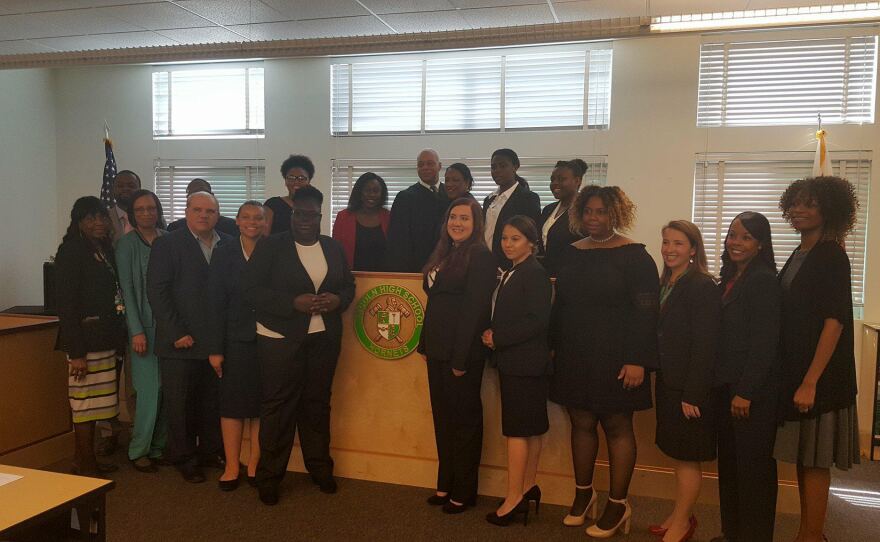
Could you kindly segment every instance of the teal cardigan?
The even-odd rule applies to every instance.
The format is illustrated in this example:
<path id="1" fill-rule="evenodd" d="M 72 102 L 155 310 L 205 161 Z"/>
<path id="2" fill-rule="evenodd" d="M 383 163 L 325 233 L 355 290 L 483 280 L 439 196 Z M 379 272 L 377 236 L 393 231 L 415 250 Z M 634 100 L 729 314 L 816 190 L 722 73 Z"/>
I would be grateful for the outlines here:
<path id="1" fill-rule="evenodd" d="M 151 247 L 145 243 L 137 231 L 132 231 L 119 238 L 116 247 L 116 259 L 120 283 L 126 307 L 126 317 L 129 337 L 133 337 L 155 327 L 154 317 L 146 294 L 146 276 Z M 157 230 L 160 237 L 168 233 L 163 230 Z"/>

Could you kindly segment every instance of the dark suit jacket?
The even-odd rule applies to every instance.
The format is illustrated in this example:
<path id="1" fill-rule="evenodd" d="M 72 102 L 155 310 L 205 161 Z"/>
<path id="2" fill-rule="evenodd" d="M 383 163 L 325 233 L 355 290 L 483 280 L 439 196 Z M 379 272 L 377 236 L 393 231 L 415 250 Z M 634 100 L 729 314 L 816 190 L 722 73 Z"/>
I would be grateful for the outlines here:
<path id="1" fill-rule="evenodd" d="M 54 269 L 57 287 L 56 291 L 59 326 L 55 349 L 66 352 L 71 359 L 84 358 L 87 353 L 123 348 L 125 344 L 125 327 L 123 317 L 117 314 L 115 300 L 117 285 L 114 275 L 103 262 L 96 259 L 92 250 L 79 236 L 61 242 L 56 256 Z M 115 269 L 115 261 L 112 252 L 105 255 Z"/>
<path id="2" fill-rule="evenodd" d="M 785 420 L 815 417 L 824 413 L 852 406 L 856 397 L 856 382 L 853 331 L 853 317 L 850 262 L 845 251 L 837 242 L 828 240 L 818 243 L 810 250 L 790 285 L 789 291 L 783 293 L 781 335 L 781 411 Z M 794 407 L 793 398 L 812 362 L 825 319 L 836 319 L 844 327 L 829 362 L 817 383 L 814 409 L 803 415 Z M 790 258 L 779 275 L 780 280 L 789 268 Z"/>
<path id="3" fill-rule="evenodd" d="M 491 297 L 497 278 L 497 267 L 493 256 L 482 244 L 473 247 L 466 273 L 462 277 L 449 276 L 440 270 L 431 288 L 425 278 L 423 287 L 427 294 L 427 307 L 420 340 L 419 351 L 426 355 L 429 360 L 448 361 L 454 369 L 467 370 L 473 363 L 483 363 L 486 357 L 486 349 L 482 344 L 481 333 L 489 327 L 489 317 Z"/>
<path id="4" fill-rule="evenodd" d="M 566 216 L 559 217 L 549 229 L 546 243 L 542 243 L 539 259 L 551 277 L 555 277 L 562 262 L 562 256 L 566 247 L 572 243 L 584 237 L 574 233 L 570 230 L 568 217 L 566 212 Z M 559 200 L 544 207 L 541 213 L 541 221 L 537 224 L 539 233 L 542 234 L 543 226 L 557 209 L 559 205 Z"/>
<path id="5" fill-rule="evenodd" d="M 666 301 L 661 307 L 658 324 L 659 374 L 665 386 L 683 392 L 682 400 L 701 407 L 707 404 L 713 381 L 721 313 L 721 293 L 711 277 L 692 271 L 679 279 Z"/>
<path id="6" fill-rule="evenodd" d="M 319 240 L 327 265 L 327 275 L 317 291 L 297 253 L 293 233 L 287 231 L 263 239 L 254 250 L 242 276 L 241 285 L 244 298 L 256 308 L 256 320 L 268 328 L 285 336 L 289 340 L 300 341 L 307 336 L 311 315 L 297 311 L 294 307 L 294 298 L 303 294 L 331 293 L 340 297 L 340 306 L 335 310 L 323 315 L 326 331 L 330 337 L 340 340 L 342 331 L 341 316 L 353 300 L 355 289 L 354 278 L 349 269 L 343 249 L 338 242 L 327 236 L 319 235 Z"/>
<path id="7" fill-rule="evenodd" d="M 218 232 L 221 232 L 233 237 L 238 237 L 240 233 L 239 229 L 234 219 L 220 215 L 215 228 Z M 167 227 L 167 231 L 171 232 L 182 228 L 186 228 L 186 218 L 181 218 L 170 223 Z"/>
<path id="8" fill-rule="evenodd" d="M 156 339 L 155 352 L 162 357 L 193 359 L 206 359 L 210 353 L 209 343 L 211 318 L 209 318 L 207 288 L 209 272 L 209 265 L 196 239 L 188 228 L 182 228 L 158 238 L 154 242 L 149 261 L 147 275 L 147 295 L 156 320 Z M 194 344 L 191 348 L 181 349 L 174 348 L 174 342 L 186 335 L 193 336 Z M 219 231 L 220 240 L 214 250 L 219 249 L 230 237 Z"/>
<path id="9" fill-rule="evenodd" d="M 389 271 L 419 273 L 427 262 L 438 241 L 441 226 L 448 204 L 443 183 L 438 184 L 439 189 L 436 195 L 419 183 L 416 183 L 398 193 L 393 202 L 387 236 L 386 266 Z"/>
<path id="10" fill-rule="evenodd" d="M 778 353 L 780 317 L 780 289 L 774 271 L 754 260 L 734 285 L 729 295 L 722 300 L 722 310 L 715 384 L 731 384 L 733 393 L 751 401 L 756 394 L 772 393 L 779 364 Z"/>
<path id="11" fill-rule="evenodd" d="M 209 339 L 211 354 L 224 354 L 227 341 L 236 341 L 247 342 L 256 340 L 256 319 L 254 306 L 244 299 L 241 288 L 241 275 L 247 264 L 239 242 L 231 241 L 215 249 L 210 266 L 208 285 L 209 314 L 212 319 L 211 332 Z"/>
<path id="12" fill-rule="evenodd" d="M 530 217 L 538 227 L 541 223 L 541 216 L 540 199 L 538 195 L 530 190 L 525 182 L 520 181 L 500 212 L 495 225 L 491 250 L 495 256 L 497 265 L 505 268 L 511 266 L 501 249 L 501 239 L 504 222 L 515 215 L 524 215 Z M 494 194 L 486 197 L 483 203 L 483 213 L 484 219 L 489 206 L 496 196 Z"/>
<path id="13" fill-rule="evenodd" d="M 515 267 L 512 274 L 498 292 L 491 324 L 495 349 L 492 354 L 492 361 L 502 374 L 521 376 L 539 376 L 549 372 L 550 352 L 547 334 L 550 320 L 552 287 L 547 273 L 534 257 L 530 258 Z"/>

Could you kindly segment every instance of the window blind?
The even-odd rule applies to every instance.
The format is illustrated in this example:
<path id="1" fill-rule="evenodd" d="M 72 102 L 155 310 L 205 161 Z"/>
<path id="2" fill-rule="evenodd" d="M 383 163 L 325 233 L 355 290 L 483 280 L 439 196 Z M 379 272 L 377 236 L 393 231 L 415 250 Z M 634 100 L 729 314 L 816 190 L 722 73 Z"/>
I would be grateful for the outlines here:
<path id="1" fill-rule="evenodd" d="M 183 217 L 186 205 L 186 185 L 195 178 L 202 178 L 210 182 L 214 195 L 219 199 L 221 215 L 234 217 L 240 205 L 251 198 L 263 202 L 265 195 L 265 160 L 157 160 L 154 168 L 156 193 L 163 207 L 166 223 Z"/>
<path id="2" fill-rule="evenodd" d="M 189 70 L 157 71 L 153 73 L 152 83 L 153 103 L 153 134 L 155 138 L 162 137 L 184 136 L 197 137 L 262 135 L 265 131 L 264 104 L 264 70 L 260 67 L 231 67 Z"/>
<path id="3" fill-rule="evenodd" d="M 347 207 L 349 196 L 356 180 L 363 174 L 369 171 L 378 174 L 386 183 L 389 193 L 388 206 L 389 210 L 397 193 L 418 181 L 414 159 L 334 159 L 331 164 L 331 221 L 335 221 L 337 213 Z M 551 174 L 557 161 L 568 159 L 560 157 L 540 157 L 528 158 L 520 157 L 521 165 L 517 173 L 527 180 L 531 190 L 539 195 L 542 208 L 555 200 L 549 188 Z M 480 203 L 497 188 L 490 174 L 490 158 L 467 158 L 465 159 L 443 159 L 444 163 L 464 162 L 468 165 L 474 177 L 472 193 Z M 593 183 L 598 184 L 605 184 L 607 177 L 607 161 L 605 156 L 594 155 L 581 158 L 590 166 L 584 177 L 583 186 Z"/>
<path id="4" fill-rule="evenodd" d="M 724 239 L 730 223 L 737 214 L 744 211 L 755 211 L 764 214 L 771 223 L 776 262 L 779 271 L 800 241 L 800 236 L 783 218 L 778 206 L 781 195 L 791 182 L 811 176 L 813 152 L 795 152 L 791 153 L 753 154 L 698 154 L 695 169 L 693 221 L 702 230 L 711 272 L 717 274 L 720 270 Z M 860 204 L 855 229 L 846 240 L 845 245 L 852 269 L 853 303 L 860 307 L 864 302 L 866 232 L 871 165 L 870 152 L 841 152 L 831 154 L 833 174 L 848 179 L 856 188 Z"/>
<path id="5" fill-rule="evenodd" d="M 877 36 L 862 36 L 820 39 L 734 43 L 709 43 L 701 45 L 697 126 L 729 126 L 815 124 L 819 112 L 824 123 L 873 123 Z"/>
<path id="6" fill-rule="evenodd" d="M 612 50 L 604 46 L 598 48 L 500 55 L 423 55 L 417 59 L 387 62 L 366 61 L 332 64 L 331 69 L 331 133 L 335 136 L 408 132 L 414 133 L 547 128 L 607 128 L 609 124 Z"/>

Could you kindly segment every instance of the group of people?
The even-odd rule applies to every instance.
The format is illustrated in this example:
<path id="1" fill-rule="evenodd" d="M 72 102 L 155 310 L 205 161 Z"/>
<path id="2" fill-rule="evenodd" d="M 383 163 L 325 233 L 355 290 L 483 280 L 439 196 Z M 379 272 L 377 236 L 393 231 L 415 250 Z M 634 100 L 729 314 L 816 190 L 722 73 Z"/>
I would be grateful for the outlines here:
<path id="1" fill-rule="evenodd" d="M 831 176 L 793 182 L 780 199 L 780 209 L 802 241 L 777 274 L 770 225 L 762 213 L 743 211 L 728 224 L 719 279 L 710 275 L 700 229 L 686 220 L 672 220 L 661 229 L 662 272 L 642 244 L 626 236 L 635 222 L 635 205 L 618 186 L 581 185 L 588 165 L 578 159 L 558 162 L 549 183 L 556 202 L 541 210 L 538 197 L 517 173 L 519 158 L 510 148 L 493 152 L 490 169 L 498 188 L 480 205 L 470 193 L 474 180 L 466 164 L 451 164 L 440 183 L 441 162 L 437 152 L 426 148 L 417 157 L 418 183 L 398 193 L 389 212 L 384 179 L 368 172 L 355 182 L 347 208 L 336 216 L 332 238 L 320 234 L 323 196 L 311 183 L 316 168 L 306 156 L 292 155 L 281 166 L 288 196 L 243 203 L 235 219 L 237 240 L 221 231 L 218 202 L 203 179 L 190 184 L 184 221 L 167 234 L 158 197 L 145 189 L 117 195 L 118 212 L 90 196 L 78 199 L 56 259 L 59 286 L 59 348 L 68 353 L 78 472 L 94 474 L 113 468 L 95 461 L 94 422 L 116 416 L 117 359 L 129 363 L 138 403 L 128 456 L 137 470 L 152 471 L 160 461 L 175 464 L 188 482 L 205 481 L 201 466 L 221 467 L 220 489 L 237 488 L 242 437 L 247 419 L 251 446 L 246 474 L 265 504 L 275 504 L 297 430 L 307 471 L 323 492 L 336 492 L 330 453 L 330 393 L 342 336 L 341 316 L 355 296 L 351 270 L 421 272 L 427 303 L 418 352 L 425 357 L 439 463 L 436 490 L 427 500 L 449 514 L 462 513 L 475 503 L 483 432 L 481 382 L 487 358 L 500 375 L 503 435 L 507 438 L 508 488 L 503 502 L 485 519 L 502 527 L 538 508 L 542 497 L 536 478 L 544 433 L 548 431 L 547 399 L 565 407 L 570 419 L 576 496 L 562 523 L 579 527 L 594 518 L 586 533 L 597 539 L 628 531 L 633 511 L 626 498 L 637 459 L 633 412 L 656 407 L 656 446 L 675 461 L 676 500 L 667 519 L 649 530 L 665 542 L 688 541 L 698 525 L 692 513 L 702 482 L 701 462 L 718 459 L 722 530 L 715 542 L 772 541 L 779 460 L 797 464 L 802 517 L 796 542 L 822 541 L 831 465 L 846 469 L 858 461 L 850 265 L 842 244 L 854 225 L 858 203 L 851 183 Z M 600 516 L 593 484 L 600 424 L 607 442 L 610 474 L 609 498 Z"/>

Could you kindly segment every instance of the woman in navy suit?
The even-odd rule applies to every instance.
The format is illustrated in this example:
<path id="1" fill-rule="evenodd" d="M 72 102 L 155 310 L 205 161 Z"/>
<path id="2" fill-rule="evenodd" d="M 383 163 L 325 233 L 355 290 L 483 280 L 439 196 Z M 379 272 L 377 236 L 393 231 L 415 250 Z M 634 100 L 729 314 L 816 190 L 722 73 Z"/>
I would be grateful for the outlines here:
<path id="1" fill-rule="evenodd" d="M 240 281 L 241 273 L 265 231 L 265 215 L 263 205 L 256 201 L 246 201 L 239 209 L 235 219 L 240 232 L 239 239 L 218 247 L 211 260 L 208 288 L 212 314 L 215 318 L 211 338 L 212 347 L 209 361 L 219 379 L 219 411 L 226 462 L 224 472 L 218 482 L 222 491 L 232 491 L 238 486 L 242 437 L 245 419 L 249 421 L 250 446 L 247 473 L 249 483 L 255 484 L 256 468 L 260 458 L 259 445 L 260 381 L 256 349 L 256 330 L 255 309 L 242 296 Z"/>
<path id="2" fill-rule="evenodd" d="M 763 214 L 748 211 L 738 215 L 732 221 L 725 240 L 721 272 L 722 312 L 714 384 L 720 388 L 714 398 L 718 427 L 718 468 L 720 505 L 723 534 L 716 542 L 732 541 L 771 542 L 773 537 L 777 491 L 777 466 L 772 456 L 776 431 L 779 324 L 780 320 L 780 288 L 777 280 L 770 224 Z"/>
<path id="3" fill-rule="evenodd" d="M 427 359 L 428 380 L 439 464 L 436 491 L 428 500 L 429 505 L 443 505 L 443 511 L 449 514 L 461 513 L 476 501 L 483 426 L 480 392 L 486 352 L 479 335 L 489 324 L 490 298 L 496 279 L 497 271 L 495 260 L 483 241 L 482 218 L 479 205 L 473 198 L 459 198 L 448 208 L 439 240 L 423 271 L 423 286 L 428 298 L 419 350 Z"/>
<path id="4" fill-rule="evenodd" d="M 550 275 L 555 277 L 561 262 L 561 258 L 568 246 L 584 236 L 571 230 L 568 218 L 568 212 L 580 189 L 584 175 L 588 168 L 587 164 L 583 160 L 575 158 L 569 161 L 558 161 L 551 175 L 550 188 L 557 201 L 544 207 L 541 214 L 542 222 L 540 226 L 541 234 L 541 249 L 540 260 Z"/>
<path id="5" fill-rule="evenodd" d="M 501 248 L 513 266 L 503 273 L 493 296 L 491 327 L 482 334 L 483 343 L 493 351 L 492 360 L 499 372 L 502 407 L 502 432 L 507 438 L 508 460 L 508 489 L 506 498 L 497 511 L 487 514 L 487 520 L 495 525 L 507 526 L 518 513 L 525 513 L 524 522 L 528 521 L 529 501 L 536 501 L 536 513 L 540 504 L 541 492 L 535 481 L 541 449 L 541 437 L 549 428 L 547 411 L 550 353 L 547 337 L 551 307 L 552 287 L 547 273 L 534 257 L 539 241 L 537 226 L 532 219 L 521 215 L 516 215 L 507 221 L 502 231 Z"/>

